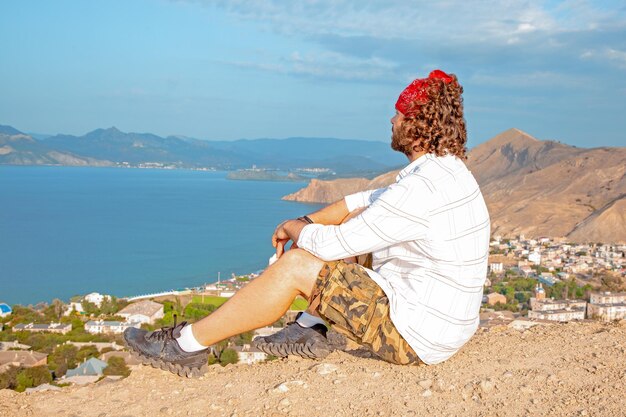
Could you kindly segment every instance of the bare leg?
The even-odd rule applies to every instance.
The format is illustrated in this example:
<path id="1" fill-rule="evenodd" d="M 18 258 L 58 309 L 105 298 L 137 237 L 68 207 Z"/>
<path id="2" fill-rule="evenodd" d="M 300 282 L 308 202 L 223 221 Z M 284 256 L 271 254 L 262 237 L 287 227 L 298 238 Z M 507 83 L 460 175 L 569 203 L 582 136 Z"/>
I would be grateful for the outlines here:
<path id="1" fill-rule="evenodd" d="M 208 346 L 235 335 L 274 323 L 285 313 L 296 296 L 300 295 L 309 298 L 316 280 L 324 262 L 302 249 L 294 249 L 287 252 L 276 262 L 267 269 L 258 277 L 240 290 L 222 306 L 210 315 L 193 324 L 192 329 L 194 337 L 203 345 Z"/>

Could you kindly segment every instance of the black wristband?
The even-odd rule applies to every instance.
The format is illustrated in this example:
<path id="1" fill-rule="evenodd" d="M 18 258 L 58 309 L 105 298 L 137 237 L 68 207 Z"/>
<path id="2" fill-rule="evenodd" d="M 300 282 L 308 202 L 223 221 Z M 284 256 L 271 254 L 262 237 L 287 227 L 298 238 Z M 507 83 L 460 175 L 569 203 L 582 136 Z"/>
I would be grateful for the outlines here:
<path id="1" fill-rule="evenodd" d="M 305 215 L 298 218 L 298 220 L 301 220 L 307 222 L 308 224 L 312 224 L 314 223 L 312 219 Z"/>

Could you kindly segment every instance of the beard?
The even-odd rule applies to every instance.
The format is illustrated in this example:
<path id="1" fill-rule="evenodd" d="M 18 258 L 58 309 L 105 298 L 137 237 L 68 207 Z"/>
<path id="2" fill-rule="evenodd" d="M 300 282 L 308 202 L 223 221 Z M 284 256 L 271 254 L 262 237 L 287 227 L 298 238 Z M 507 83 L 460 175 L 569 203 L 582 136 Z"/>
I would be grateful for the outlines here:
<path id="1" fill-rule="evenodd" d="M 403 137 L 395 130 L 392 127 L 391 144 L 391 148 L 395 151 L 401 152 L 402 153 L 406 155 L 408 155 L 407 151 L 409 151 L 409 147 L 405 146 L 402 142 Z"/>

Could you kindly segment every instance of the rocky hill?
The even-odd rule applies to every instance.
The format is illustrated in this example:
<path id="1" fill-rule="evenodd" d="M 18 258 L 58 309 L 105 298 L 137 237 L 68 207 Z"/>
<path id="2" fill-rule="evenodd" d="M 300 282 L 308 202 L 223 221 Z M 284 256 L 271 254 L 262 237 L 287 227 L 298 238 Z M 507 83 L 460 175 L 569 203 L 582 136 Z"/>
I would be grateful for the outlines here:
<path id="1" fill-rule="evenodd" d="M 30 136 L 18 131 L 10 126 L 0 126 L 0 164 L 21 165 L 54 165 L 77 166 L 107 166 L 114 165 L 110 161 L 81 156 L 70 152 L 60 151 L 34 139 Z"/>
<path id="2" fill-rule="evenodd" d="M 588 322 L 536 326 L 524 332 L 503 328 L 478 333 L 457 355 L 440 365 L 403 367 L 389 364 L 370 357 L 362 350 L 334 352 L 322 362 L 290 358 L 257 365 L 212 366 L 208 374 L 200 379 L 185 379 L 146 366 L 133 371 L 130 377 L 116 382 L 104 380 L 94 386 L 68 387 L 56 392 L 17 393 L 9 390 L 0 390 L 0 415 L 13 417 L 62 416 L 98 417 L 119 416 L 352 416 L 623 416 L 626 405 L 626 324 L 606 324 Z"/>
<path id="3" fill-rule="evenodd" d="M 602 148 L 582 149 L 551 141 L 540 141 L 517 129 L 510 129 L 471 150 L 468 157 L 467 164 L 481 186 L 492 218 L 492 233 L 506 235 L 524 234 L 528 236 L 565 236 L 576 241 L 626 242 L 625 202 L 626 190 L 626 148 Z M 310 184 L 307 188 L 285 197 L 290 201 L 331 202 L 350 192 L 382 186 L 392 183 L 395 179 L 395 171 L 376 178 L 370 182 L 360 180 L 339 183 L 318 181 Z"/>

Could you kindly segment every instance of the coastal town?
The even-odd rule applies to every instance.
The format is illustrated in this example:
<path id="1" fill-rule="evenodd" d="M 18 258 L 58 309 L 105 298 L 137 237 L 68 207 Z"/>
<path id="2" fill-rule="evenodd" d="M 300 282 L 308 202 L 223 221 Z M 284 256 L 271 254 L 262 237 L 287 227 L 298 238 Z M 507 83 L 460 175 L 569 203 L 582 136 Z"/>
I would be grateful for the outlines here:
<path id="1" fill-rule="evenodd" d="M 179 320 L 195 321 L 210 314 L 239 290 L 257 277 L 258 273 L 238 276 L 194 288 L 117 298 L 111 295 L 95 293 L 74 297 L 68 302 L 58 300 L 29 307 L 0 303 L 0 387 L 23 391 L 60 389 L 64 386 L 89 384 L 105 379 L 118 379 L 126 376 L 140 364 L 124 347 L 121 334 L 129 327 L 152 329 L 173 325 L 175 314 Z M 504 327 L 522 331 L 537 325 L 552 325 L 570 321 L 593 320 L 607 323 L 626 319 L 626 244 L 574 244 L 561 239 L 516 237 L 507 239 L 497 236 L 491 241 L 489 268 L 480 316 L 481 331 Z M 253 348 L 250 343 L 255 336 L 273 334 L 308 306 L 304 299 L 296 299 L 284 317 L 272 326 L 243 334 L 220 343 L 209 357 L 209 363 L 218 367 L 236 363 L 251 364 L 275 359 Z"/>
<path id="2" fill-rule="evenodd" d="M 507 325 L 522 328 L 544 323 L 583 320 L 596 320 L 607 322 L 626 319 L 626 262 L 625 258 L 626 244 L 574 244 L 562 239 L 543 238 L 533 239 L 520 236 L 510 239 L 495 236 L 491 243 L 488 279 L 485 284 L 484 302 L 481 314 L 481 326 L 486 327 Z"/>

